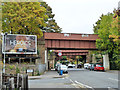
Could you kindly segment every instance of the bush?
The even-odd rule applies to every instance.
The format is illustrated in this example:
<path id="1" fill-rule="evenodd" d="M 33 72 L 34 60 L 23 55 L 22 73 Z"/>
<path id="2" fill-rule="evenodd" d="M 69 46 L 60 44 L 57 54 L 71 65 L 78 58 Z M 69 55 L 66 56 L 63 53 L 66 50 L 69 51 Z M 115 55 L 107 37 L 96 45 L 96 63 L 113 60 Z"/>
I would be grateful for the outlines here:
<path id="1" fill-rule="evenodd" d="M 110 61 L 110 70 L 118 70 L 119 69 L 117 63 L 114 61 Z"/>
<path id="2" fill-rule="evenodd" d="M 9 65 L 9 69 L 13 70 L 14 66 L 15 65 Z"/>
<path id="3" fill-rule="evenodd" d="M 20 71 L 18 67 L 16 67 L 16 74 L 20 73 Z"/>

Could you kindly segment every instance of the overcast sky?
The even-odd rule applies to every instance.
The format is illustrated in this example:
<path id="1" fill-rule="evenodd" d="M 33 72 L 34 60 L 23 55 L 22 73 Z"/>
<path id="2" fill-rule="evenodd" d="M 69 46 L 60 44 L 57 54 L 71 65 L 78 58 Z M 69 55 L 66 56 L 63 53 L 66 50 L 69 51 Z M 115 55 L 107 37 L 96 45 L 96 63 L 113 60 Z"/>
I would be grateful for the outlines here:
<path id="1" fill-rule="evenodd" d="M 61 27 L 63 31 L 61 32 L 66 33 L 83 33 L 92 34 L 93 32 L 93 24 L 98 20 L 102 13 L 105 14 L 107 14 L 109 12 L 113 12 L 114 8 L 118 8 L 118 3 L 120 0 L 43 0 L 46 1 L 48 5 L 52 8 L 53 14 L 55 14 L 55 17 L 54 18 L 59 26 Z"/>

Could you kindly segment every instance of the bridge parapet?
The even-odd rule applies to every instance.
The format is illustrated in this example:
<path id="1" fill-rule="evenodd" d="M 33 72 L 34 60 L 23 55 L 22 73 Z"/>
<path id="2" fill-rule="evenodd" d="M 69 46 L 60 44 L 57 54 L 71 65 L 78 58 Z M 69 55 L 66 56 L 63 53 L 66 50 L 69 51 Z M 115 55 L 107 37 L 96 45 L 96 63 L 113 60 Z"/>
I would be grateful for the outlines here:
<path id="1" fill-rule="evenodd" d="M 85 40 L 96 41 L 97 38 L 98 40 L 98 35 L 96 34 L 82 34 L 68 33 L 44 33 L 44 38 L 47 39 L 53 39 L 57 40 L 55 39 L 60 40 Z"/>

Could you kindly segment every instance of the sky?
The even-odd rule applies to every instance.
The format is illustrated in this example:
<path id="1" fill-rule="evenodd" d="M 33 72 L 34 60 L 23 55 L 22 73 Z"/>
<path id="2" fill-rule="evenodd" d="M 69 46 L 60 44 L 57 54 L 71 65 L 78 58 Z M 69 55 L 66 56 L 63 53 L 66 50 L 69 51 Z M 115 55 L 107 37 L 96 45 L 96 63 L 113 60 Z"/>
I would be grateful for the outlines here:
<path id="1" fill-rule="evenodd" d="M 59 26 L 62 28 L 62 33 L 75 33 L 92 34 L 93 32 L 93 23 L 94 25 L 102 14 L 107 14 L 109 12 L 113 12 L 114 8 L 118 8 L 118 3 L 120 0 L 44 0 L 52 9 L 54 15 L 55 13 L 55 17 L 54 18 Z"/>

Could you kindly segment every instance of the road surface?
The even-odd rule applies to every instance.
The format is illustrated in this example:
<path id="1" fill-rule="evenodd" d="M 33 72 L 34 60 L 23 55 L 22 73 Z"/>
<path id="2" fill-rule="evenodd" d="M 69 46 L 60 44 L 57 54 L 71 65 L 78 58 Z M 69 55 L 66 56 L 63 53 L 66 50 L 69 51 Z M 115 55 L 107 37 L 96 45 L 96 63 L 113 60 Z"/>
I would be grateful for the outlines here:
<path id="1" fill-rule="evenodd" d="M 91 71 L 83 69 L 69 69 L 68 71 L 68 75 L 66 75 L 63 77 L 59 77 L 58 73 L 55 71 L 49 71 L 47 72 L 43 75 L 38 78 L 34 78 L 30 80 L 29 81 L 29 88 L 113 88 L 111 89 L 116 88 L 118 88 L 118 73 L 103 72 L 101 71 Z"/>

